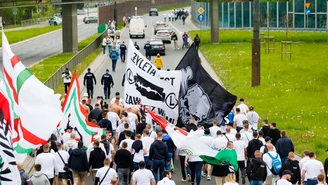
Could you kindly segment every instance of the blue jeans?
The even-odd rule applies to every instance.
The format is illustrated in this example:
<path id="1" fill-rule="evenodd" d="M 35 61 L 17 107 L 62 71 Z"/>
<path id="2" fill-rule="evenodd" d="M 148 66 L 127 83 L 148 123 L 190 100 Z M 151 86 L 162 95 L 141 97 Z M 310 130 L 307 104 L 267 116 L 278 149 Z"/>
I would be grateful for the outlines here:
<path id="1" fill-rule="evenodd" d="M 250 185 L 262 185 L 263 183 L 263 181 L 261 180 L 250 180 Z"/>
<path id="2" fill-rule="evenodd" d="M 313 180 L 307 179 L 307 181 L 305 181 L 305 185 L 317 185 L 318 183 L 318 181 L 317 180 Z"/>
<path id="3" fill-rule="evenodd" d="M 171 164 L 170 163 L 165 165 L 167 166 L 166 167 L 165 166 L 166 170 L 171 170 Z M 171 159 L 173 154 L 172 153 L 168 153 L 169 160 L 171 163 Z"/>
<path id="4" fill-rule="evenodd" d="M 149 161 L 149 156 L 144 156 L 144 160 L 146 164 L 146 168 L 150 170 L 152 165 L 152 162 Z"/>
<path id="5" fill-rule="evenodd" d="M 110 45 L 108 45 L 109 52 L 109 54 L 112 49 L 112 46 Z"/>
<path id="6" fill-rule="evenodd" d="M 199 161 L 195 162 L 188 162 L 190 167 L 191 175 L 191 183 L 194 183 L 195 177 L 196 179 L 196 185 L 200 185 L 201 178 L 201 174 L 203 162 L 202 161 Z"/>
<path id="7" fill-rule="evenodd" d="M 103 54 L 105 54 L 106 46 L 106 45 L 101 46 L 103 47 Z"/>
<path id="8" fill-rule="evenodd" d="M 165 160 L 153 160 L 153 174 L 156 181 L 157 183 L 158 181 L 163 179 L 163 176 L 165 164 Z M 159 169 L 160 176 L 159 180 L 158 178 L 158 171 Z"/>
<path id="9" fill-rule="evenodd" d="M 112 60 L 112 71 L 115 71 L 116 67 L 117 60 Z"/>

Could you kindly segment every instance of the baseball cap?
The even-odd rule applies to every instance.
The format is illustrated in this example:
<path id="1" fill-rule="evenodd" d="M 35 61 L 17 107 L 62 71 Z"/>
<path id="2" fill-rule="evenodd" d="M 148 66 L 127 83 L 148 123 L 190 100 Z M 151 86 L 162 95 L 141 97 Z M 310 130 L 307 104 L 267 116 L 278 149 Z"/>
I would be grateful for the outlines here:
<path id="1" fill-rule="evenodd" d="M 268 136 L 265 137 L 265 142 L 270 141 L 268 140 L 272 140 L 272 138 Z"/>
<path id="2" fill-rule="evenodd" d="M 288 175 L 286 174 L 290 175 L 293 175 L 293 173 L 289 170 L 284 170 L 282 174 L 283 175 Z"/>

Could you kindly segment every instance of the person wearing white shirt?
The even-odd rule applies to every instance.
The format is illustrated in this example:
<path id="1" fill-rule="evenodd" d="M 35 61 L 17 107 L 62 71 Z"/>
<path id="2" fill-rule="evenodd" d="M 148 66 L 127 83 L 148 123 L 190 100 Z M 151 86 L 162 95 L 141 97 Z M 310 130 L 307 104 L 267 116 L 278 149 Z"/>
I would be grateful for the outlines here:
<path id="1" fill-rule="evenodd" d="M 245 182 L 245 158 L 247 150 L 247 144 L 242 140 L 241 139 L 241 134 L 239 133 L 236 134 L 236 139 L 233 143 L 234 149 L 235 150 L 237 154 L 238 170 L 236 172 L 237 182 L 239 182 L 239 171 L 241 172 L 242 176 L 242 181 Z M 245 184 L 244 182 L 243 184 Z"/>
<path id="2" fill-rule="evenodd" d="M 241 113 L 245 115 L 246 115 L 246 114 L 249 110 L 248 106 L 244 103 L 244 99 L 242 98 L 240 98 L 240 104 L 236 107 L 239 108 Z"/>
<path id="3" fill-rule="evenodd" d="M 305 163 L 309 160 L 310 160 L 309 155 L 309 151 L 308 150 L 304 150 L 303 155 L 304 156 L 299 162 L 299 164 L 301 172 L 302 174 L 302 170 Z M 306 173 L 305 175 L 304 182 L 306 182 L 307 178 Z"/>
<path id="4" fill-rule="evenodd" d="M 131 107 L 127 108 L 128 117 L 130 125 L 130 127 L 133 131 L 135 135 L 136 132 L 136 126 L 138 123 L 138 117 L 134 112 L 133 114 L 132 110 Z"/>
<path id="5" fill-rule="evenodd" d="M 71 126 L 67 126 L 67 129 L 66 127 L 65 132 L 62 137 L 63 139 L 63 143 L 66 143 L 70 138 L 70 134 L 71 136 L 72 130 L 73 128 Z"/>
<path id="6" fill-rule="evenodd" d="M 152 125 L 151 124 L 147 124 L 146 126 L 146 130 L 147 128 L 149 133 L 148 135 L 149 137 L 155 140 L 157 136 L 156 132 L 154 131 Z"/>
<path id="7" fill-rule="evenodd" d="M 272 144 L 271 141 L 273 139 L 268 136 L 266 136 L 265 139 L 265 143 L 260 149 L 260 151 L 262 155 L 267 152 L 268 152 L 267 146 L 268 144 Z M 273 147 L 273 151 L 276 152 L 276 148 L 272 145 Z"/>
<path id="8" fill-rule="evenodd" d="M 172 179 L 171 181 L 172 175 L 171 171 L 164 171 L 164 178 L 156 184 L 159 185 L 176 185 L 174 181 Z"/>
<path id="9" fill-rule="evenodd" d="M 217 131 L 220 130 L 221 130 L 221 128 L 217 126 L 217 119 L 214 119 L 212 122 L 213 126 L 212 126 L 209 128 L 211 136 L 214 138 L 216 138 L 217 134 Z"/>
<path id="10" fill-rule="evenodd" d="M 250 142 L 253 138 L 253 132 L 249 131 L 249 126 L 250 125 L 246 124 L 244 125 L 244 129 L 240 131 L 241 136 L 241 140 L 245 141 L 245 142 L 247 145 L 248 147 L 249 140 Z M 247 120 L 244 121 L 247 122 Z"/>
<path id="11" fill-rule="evenodd" d="M 281 179 L 279 179 L 276 183 L 276 185 L 291 185 L 293 184 L 289 181 L 291 181 L 291 176 L 294 174 L 289 170 L 285 170 L 282 172 L 282 176 Z"/>
<path id="12" fill-rule="evenodd" d="M 151 144 L 154 142 L 154 139 L 150 137 L 149 136 L 149 130 L 144 128 L 143 133 L 141 140 L 146 150 L 146 154 L 144 156 L 144 160 L 146 164 L 146 168 L 150 170 L 151 168 L 152 162 L 149 161 L 149 152 Z"/>
<path id="13" fill-rule="evenodd" d="M 65 164 L 68 164 L 69 155 L 67 151 L 62 150 L 62 144 L 60 143 L 57 144 L 58 151 L 54 154 L 57 168 L 58 170 L 58 183 L 61 184 L 60 182 L 64 183 L 62 184 L 67 184 L 67 180 L 70 178 L 64 169 Z"/>
<path id="14" fill-rule="evenodd" d="M 197 131 L 196 129 L 195 134 L 199 137 L 200 137 L 204 135 L 204 128 L 202 124 L 198 123 L 197 127 Z"/>
<path id="15" fill-rule="evenodd" d="M 133 173 L 132 180 L 132 181 L 131 185 L 156 185 L 156 182 L 154 178 L 153 174 L 150 170 L 146 169 L 145 170 L 145 165 L 146 165 L 144 161 L 140 161 L 139 164 L 139 169 Z"/>
<path id="16" fill-rule="evenodd" d="M 58 175 L 58 170 L 57 168 L 55 156 L 53 154 L 49 153 L 50 149 L 50 145 L 51 144 L 47 143 L 43 146 L 43 150 L 44 152 L 38 155 L 37 156 L 35 160 L 35 164 L 40 164 L 42 168 L 41 167 L 41 172 L 47 176 L 50 183 L 51 184 L 53 183 L 54 177 Z"/>
<path id="17" fill-rule="evenodd" d="M 133 132 L 126 132 L 125 137 L 127 139 L 122 140 L 120 143 L 119 148 L 122 148 L 122 143 L 125 142 L 127 143 L 127 150 L 131 152 L 132 145 L 134 141 L 134 140 L 131 139 L 132 133 Z"/>
<path id="18" fill-rule="evenodd" d="M 96 184 L 98 185 L 98 181 L 99 183 L 99 185 L 109 185 L 110 184 L 112 179 L 114 178 L 118 178 L 118 176 L 115 170 L 111 168 L 110 167 L 110 161 L 107 157 L 104 161 L 104 167 L 103 167 L 99 169 L 98 170 L 96 174 L 95 183 Z"/>
<path id="19" fill-rule="evenodd" d="M 225 135 L 228 139 L 230 141 L 234 142 L 236 140 L 235 137 L 236 134 L 232 134 L 231 131 L 230 127 L 226 127 L 226 131 Z"/>
<path id="20" fill-rule="evenodd" d="M 109 112 L 107 114 L 108 119 L 107 117 L 107 119 L 111 122 L 112 126 L 113 135 L 115 136 L 116 130 L 119 125 L 120 125 L 121 121 L 119 117 L 116 112 L 114 112 L 112 107 L 109 107 Z"/>
<path id="21" fill-rule="evenodd" d="M 225 136 L 224 137 L 219 129 L 217 132 L 217 136 L 212 142 L 211 146 L 215 148 L 216 150 L 220 150 L 225 148 L 227 145 L 228 140 L 227 139 Z"/>
<path id="22" fill-rule="evenodd" d="M 106 54 L 105 50 L 106 52 L 107 41 L 107 37 L 106 35 L 103 39 L 102 43 L 103 51 L 104 56 Z"/>
<path id="23" fill-rule="evenodd" d="M 189 166 L 190 167 L 191 175 L 191 184 L 194 185 L 192 184 L 200 185 L 201 177 L 201 173 L 202 169 L 203 161 L 199 156 L 195 156 L 187 154 L 186 155 L 185 162 L 185 166 Z M 196 183 L 195 181 L 196 178 Z"/>
<path id="24" fill-rule="evenodd" d="M 67 92 L 71 82 L 72 74 L 67 67 L 66 69 L 65 67 L 65 71 L 62 72 L 62 76 L 61 76 L 63 79 L 65 90 L 65 95 Z"/>
<path id="25" fill-rule="evenodd" d="M 254 111 L 254 107 L 252 106 L 250 106 L 249 109 L 249 111 L 246 115 L 247 118 L 250 125 L 251 125 L 251 129 L 255 130 L 256 132 L 258 128 L 258 124 L 260 120 L 259 114 Z"/>
<path id="26" fill-rule="evenodd" d="M 211 147 L 212 143 L 214 139 L 214 138 L 211 137 L 209 129 L 207 128 L 206 130 L 205 128 L 204 135 L 200 137 L 200 140 L 205 144 L 210 147 Z M 204 170 L 207 169 L 207 180 L 211 180 L 211 178 L 212 166 L 209 164 L 203 164 L 203 168 Z M 205 174 L 205 172 L 202 172 L 202 174 Z"/>
<path id="27" fill-rule="evenodd" d="M 263 155 L 263 160 L 266 164 L 267 171 L 267 175 L 266 184 L 271 185 L 275 185 L 276 180 L 278 180 L 279 176 L 277 175 L 272 174 L 271 170 L 272 168 L 272 157 L 271 159 L 270 154 L 273 158 L 277 158 L 275 157 L 278 156 L 278 158 L 281 162 L 280 156 L 277 153 L 273 151 L 273 145 L 271 144 L 267 144 L 268 152 Z"/>
<path id="28" fill-rule="evenodd" d="M 236 128 L 237 132 L 239 132 L 243 127 L 243 121 L 246 120 L 247 120 L 247 118 L 245 114 L 242 114 L 240 108 L 236 108 L 236 114 L 233 119 L 234 123 L 234 125 Z"/>
<path id="29" fill-rule="evenodd" d="M 325 175 L 325 173 L 323 165 L 321 161 L 316 160 L 316 154 L 313 152 L 309 152 L 309 156 L 310 160 L 307 161 L 304 165 L 302 169 L 302 181 L 303 183 L 305 179 L 305 175 L 306 173 L 307 181 L 306 179 L 307 185 L 314 185 L 318 184 L 318 182 L 317 178 L 319 174 Z M 326 181 L 324 178 L 324 185 Z"/>
<path id="30" fill-rule="evenodd" d="M 106 150 L 103 143 L 100 143 L 100 141 L 101 137 L 98 135 L 94 135 L 96 136 L 93 136 L 94 141 L 98 141 L 99 142 L 99 146 L 106 155 Z M 93 142 L 89 144 L 88 148 L 86 154 L 87 152 L 87 158 L 89 162 L 89 160 L 91 151 L 95 150 L 94 149 L 94 142 Z"/>
<path id="31" fill-rule="evenodd" d="M 115 97 L 111 99 L 110 104 L 114 104 L 116 99 L 119 100 L 119 104 L 124 105 L 124 102 L 122 98 L 120 98 L 120 94 L 121 93 L 117 92 L 115 93 Z"/>

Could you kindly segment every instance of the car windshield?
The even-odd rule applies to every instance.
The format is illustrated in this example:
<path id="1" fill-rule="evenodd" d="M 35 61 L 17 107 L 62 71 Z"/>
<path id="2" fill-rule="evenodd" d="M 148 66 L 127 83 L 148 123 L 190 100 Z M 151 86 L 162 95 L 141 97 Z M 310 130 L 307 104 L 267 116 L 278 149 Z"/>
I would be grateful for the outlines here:
<path id="1" fill-rule="evenodd" d="M 150 11 L 157 11 L 157 9 L 155 8 L 151 8 Z"/>

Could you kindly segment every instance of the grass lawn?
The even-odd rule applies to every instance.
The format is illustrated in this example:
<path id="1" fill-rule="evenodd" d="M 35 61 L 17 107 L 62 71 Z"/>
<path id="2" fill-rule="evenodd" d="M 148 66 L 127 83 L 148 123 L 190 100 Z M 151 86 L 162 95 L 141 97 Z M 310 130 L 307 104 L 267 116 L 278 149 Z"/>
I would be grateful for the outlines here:
<path id="1" fill-rule="evenodd" d="M 35 28 L 23 30 L 10 31 L 6 32 L 5 33 L 10 44 L 11 44 L 25 40 L 36 36 L 40 35 L 56 30 L 60 29 L 63 27 L 60 25 L 58 26 L 48 26 L 41 28 Z M 2 38 L 0 38 L 0 46 L 2 46 Z"/>
<path id="2" fill-rule="evenodd" d="M 327 87 L 328 73 L 328 66 L 327 62 L 328 54 L 328 43 L 318 42 L 310 42 L 302 43 L 293 43 L 292 47 L 293 51 L 292 60 L 281 61 L 280 56 L 280 44 L 276 44 L 276 49 L 275 53 L 265 54 L 263 47 L 261 50 L 261 85 L 257 87 L 251 87 L 251 43 L 224 43 L 217 45 L 206 44 L 201 46 L 200 50 L 204 55 L 221 80 L 228 91 L 234 94 L 239 98 L 243 97 L 248 105 L 253 105 L 262 119 L 267 119 L 271 122 L 276 122 L 279 129 L 287 131 L 287 135 L 293 140 L 297 153 L 301 155 L 304 149 L 316 152 L 319 160 L 323 161 L 328 155 L 324 152 L 328 147 L 326 140 L 328 137 L 328 126 L 325 122 L 328 118 L 328 91 Z M 234 39 L 238 42 L 249 37 L 243 34 L 239 37 L 235 37 L 236 31 L 231 31 L 232 33 L 229 38 L 227 30 L 221 36 L 221 41 L 226 40 L 229 42 Z M 302 38 L 299 39 L 310 41 L 313 37 Z M 308 34 L 313 36 L 315 34 L 303 33 L 295 33 L 295 35 Z M 317 37 L 324 37 L 320 32 Z M 224 34 L 227 36 L 225 39 Z"/>
<path id="3" fill-rule="evenodd" d="M 76 53 L 63 53 L 53 56 L 52 56 L 29 68 L 34 75 L 42 82 L 44 82 L 54 73 L 63 65 L 69 61 L 75 54 Z M 92 36 L 80 42 L 79 42 L 78 46 L 79 50 L 83 49 L 83 48 L 96 39 L 99 35 L 100 34 L 96 34 Z M 70 70 L 75 72 L 75 69 Z M 98 53 L 99 55 L 99 52 L 97 49 Z M 86 57 L 89 58 L 89 57 L 90 56 Z"/>

